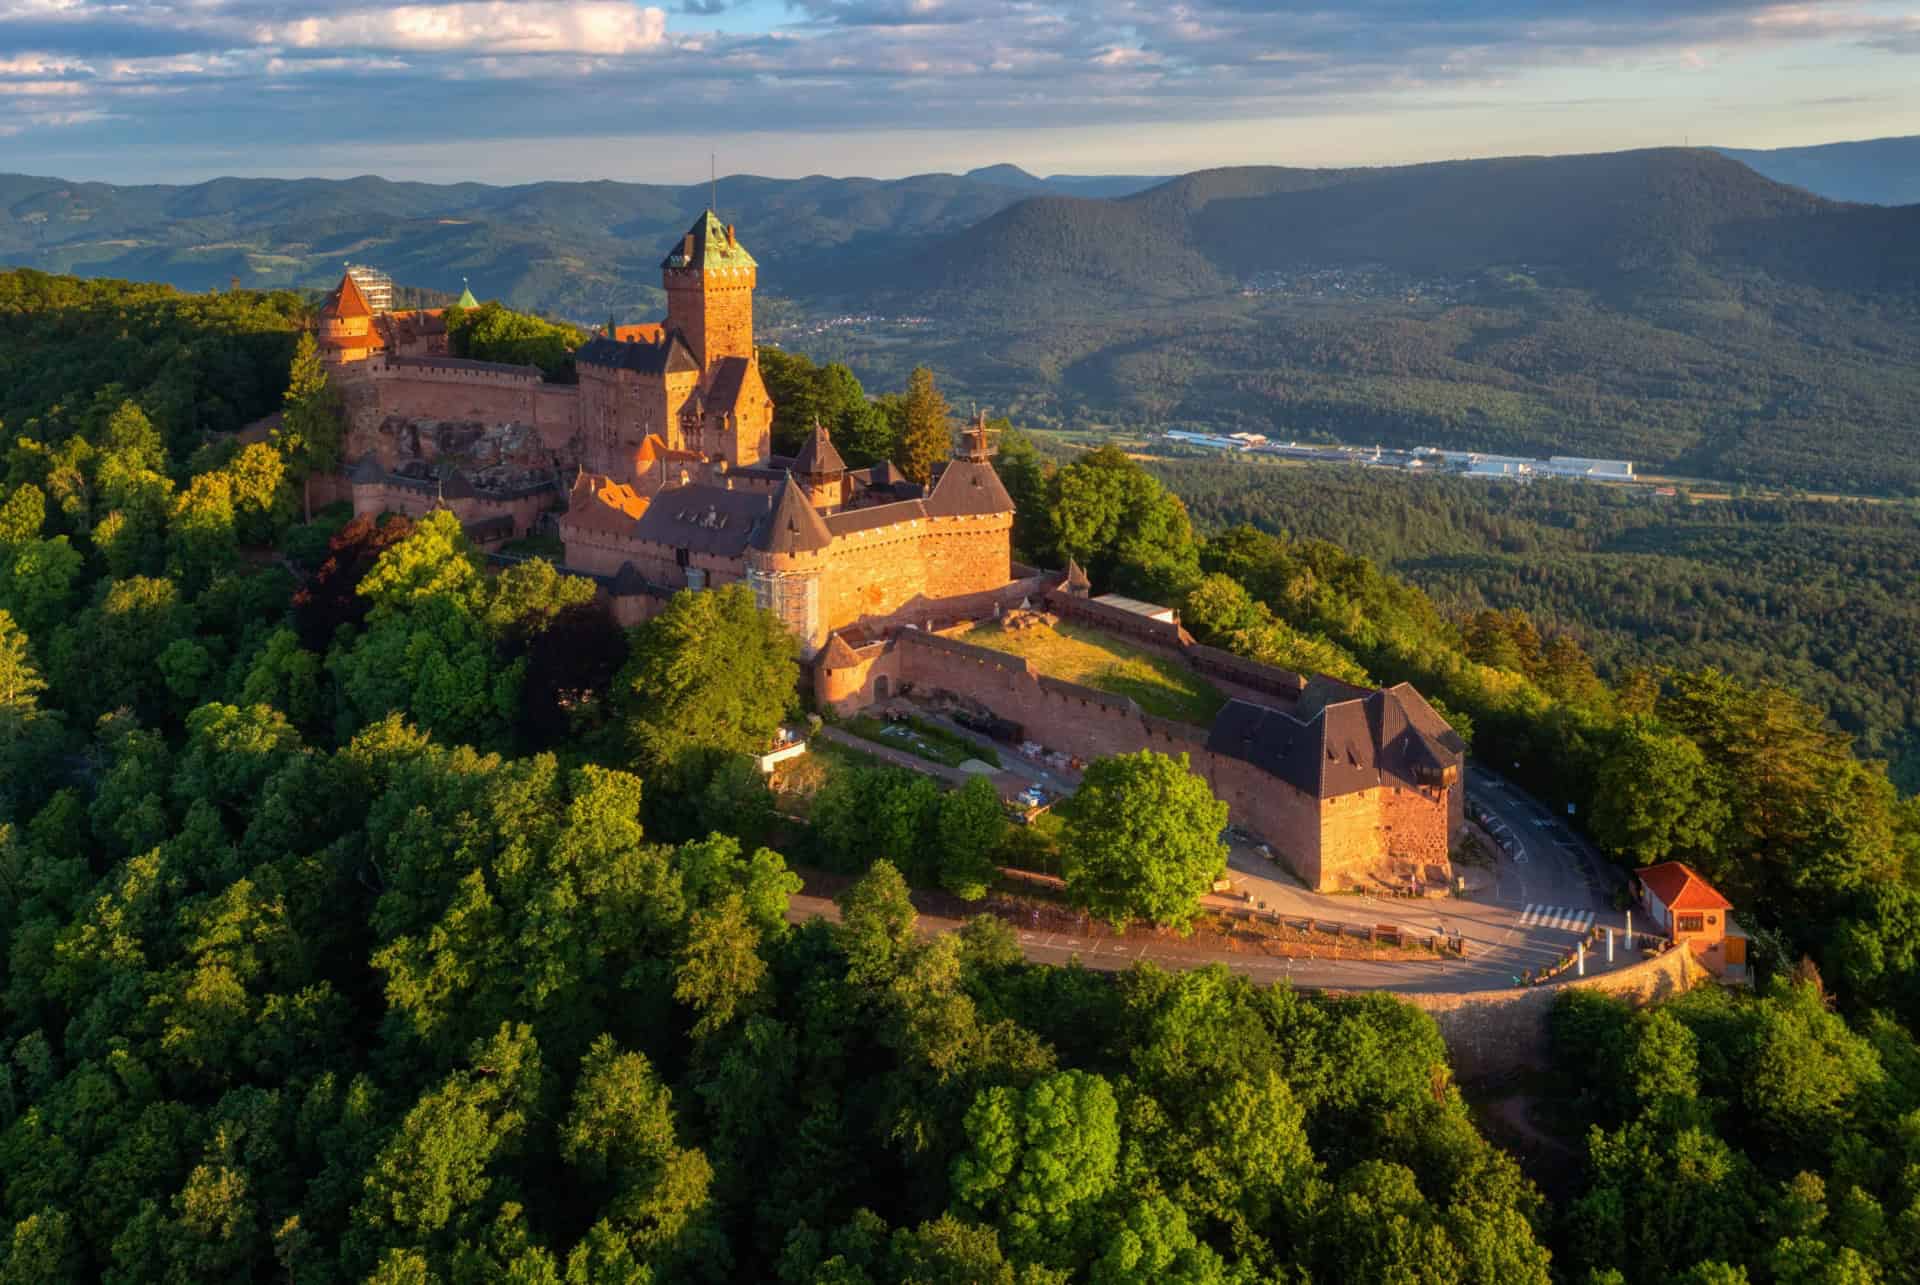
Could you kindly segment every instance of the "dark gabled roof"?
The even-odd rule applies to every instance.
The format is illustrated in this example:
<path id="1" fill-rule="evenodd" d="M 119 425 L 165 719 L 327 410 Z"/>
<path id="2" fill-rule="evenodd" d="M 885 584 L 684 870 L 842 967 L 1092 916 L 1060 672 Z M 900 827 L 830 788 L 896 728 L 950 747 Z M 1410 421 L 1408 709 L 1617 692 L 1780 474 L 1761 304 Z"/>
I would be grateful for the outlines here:
<path id="1" fill-rule="evenodd" d="M 931 516 L 940 517 L 1009 514 L 1014 511 L 1014 504 L 990 463 L 983 460 L 955 458 L 942 471 L 926 501 L 926 509 Z"/>
<path id="2" fill-rule="evenodd" d="M 576 364 L 582 363 L 608 369 L 623 369 L 636 373 L 656 376 L 670 372 L 698 371 L 700 367 L 676 330 L 658 342 L 622 342 L 598 336 L 581 345 L 574 353 Z"/>
<path id="3" fill-rule="evenodd" d="M 925 505 L 918 499 L 841 511 L 827 516 L 822 520 L 833 535 L 840 536 L 927 517 Z"/>
<path id="4" fill-rule="evenodd" d="M 816 419 L 814 430 L 795 458 L 793 464 L 794 471 L 802 475 L 813 476 L 829 476 L 841 474 L 845 471 L 844 461 L 833 444 L 825 427 Z"/>
<path id="5" fill-rule="evenodd" d="M 385 481 L 388 473 L 374 452 L 368 451 L 354 465 L 348 474 L 350 483 L 365 484 L 376 484 Z"/>
<path id="6" fill-rule="evenodd" d="M 1464 754 L 1467 748 L 1466 742 L 1410 683 L 1402 682 L 1385 690 L 1399 700 L 1410 723 L 1424 734 L 1452 753 Z"/>
<path id="7" fill-rule="evenodd" d="M 731 227 L 722 223 L 711 209 L 702 213 L 660 264 L 662 269 L 696 268 L 702 271 L 721 268 L 747 268 L 756 266 L 755 261 L 738 241 Z"/>
<path id="8" fill-rule="evenodd" d="M 1446 727 L 1444 737 L 1423 729 L 1408 712 L 1411 704 L 1396 690 L 1368 691 L 1329 681 L 1320 691 L 1329 695 L 1343 688 L 1358 695 L 1328 700 L 1298 715 L 1242 699 L 1230 700 L 1216 717 L 1208 733 L 1207 749 L 1246 761 L 1302 791 L 1323 799 L 1364 790 L 1382 784 L 1433 784 L 1433 777 L 1460 762 L 1459 737 Z M 1424 715 L 1437 719 L 1429 707 Z"/>
<path id="9" fill-rule="evenodd" d="M 617 573 L 612 577 L 603 581 L 607 586 L 610 594 L 614 596 L 641 596 L 666 597 L 671 596 L 668 591 L 646 579 L 631 561 L 623 562 Z"/>
<path id="10" fill-rule="evenodd" d="M 735 412 L 743 388 L 747 381 L 751 365 L 747 358 L 739 356 L 725 356 L 713 363 L 705 399 L 706 407 L 714 413 L 723 415 Z"/>
<path id="11" fill-rule="evenodd" d="M 834 536 L 793 478 L 788 472 L 773 507 L 771 517 L 756 532 L 753 544 L 755 548 L 774 554 L 792 554 L 817 552 L 831 545 Z"/>
<path id="12" fill-rule="evenodd" d="M 657 494 L 631 528 L 631 537 L 665 546 L 726 557 L 743 556 L 756 528 L 772 508 L 772 499 L 763 493 L 696 484 L 668 489 Z"/>
<path id="13" fill-rule="evenodd" d="M 476 498 L 479 494 L 465 474 L 457 470 L 450 470 L 439 479 L 439 493 L 442 498 L 449 500 Z"/>

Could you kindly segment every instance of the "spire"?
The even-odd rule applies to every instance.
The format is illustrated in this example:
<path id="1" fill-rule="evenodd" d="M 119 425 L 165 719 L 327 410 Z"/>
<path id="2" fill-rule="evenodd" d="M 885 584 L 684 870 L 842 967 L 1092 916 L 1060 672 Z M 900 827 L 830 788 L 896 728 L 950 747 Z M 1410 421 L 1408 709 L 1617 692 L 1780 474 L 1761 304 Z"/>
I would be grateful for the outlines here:
<path id="1" fill-rule="evenodd" d="M 771 514 L 763 525 L 755 531 L 752 542 L 755 549 L 774 554 L 795 554 L 817 552 L 832 544 L 832 536 L 824 521 L 808 500 L 792 474 L 788 471 Z"/>
<path id="2" fill-rule="evenodd" d="M 373 317 L 372 309 L 360 287 L 351 274 L 343 274 L 340 284 L 320 311 L 322 316 L 340 318 Z"/>
<path id="3" fill-rule="evenodd" d="M 463 289 L 457 301 L 455 306 L 465 310 L 478 307 L 478 302 L 472 294 L 467 282 L 467 278 L 463 277 Z"/>
<path id="4" fill-rule="evenodd" d="M 1078 597 L 1086 597 L 1090 595 L 1090 580 L 1075 559 L 1070 556 L 1064 587 L 1069 596 Z"/>
<path id="5" fill-rule="evenodd" d="M 708 209 L 699 216 L 672 252 L 661 263 L 663 269 L 694 269 L 704 271 L 726 268 L 752 268 L 758 265 L 738 240 L 732 227 L 724 224 L 712 210 Z"/>
<path id="6" fill-rule="evenodd" d="M 845 472 L 844 461 L 833 445 L 827 430 L 816 417 L 814 431 L 795 458 L 794 471 L 800 475 L 809 478 L 838 476 Z"/>

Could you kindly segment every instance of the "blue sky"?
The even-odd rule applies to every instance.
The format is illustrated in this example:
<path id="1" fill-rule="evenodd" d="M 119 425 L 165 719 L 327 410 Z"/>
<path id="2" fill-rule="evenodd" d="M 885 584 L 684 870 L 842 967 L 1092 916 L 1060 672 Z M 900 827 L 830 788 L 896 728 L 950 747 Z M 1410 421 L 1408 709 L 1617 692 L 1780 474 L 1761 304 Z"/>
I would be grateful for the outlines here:
<path id="1" fill-rule="evenodd" d="M 548 0 L 313 0 L 0 0 L 0 169 L 119 181 L 194 181 L 220 174 L 347 175 L 508 182 L 555 177 L 687 182 L 704 176 L 713 151 L 723 173 L 897 175 L 1011 161 L 1038 172 L 1170 173 L 1219 164 L 1375 164 L 1497 154 L 1587 151 L 1679 143 L 1766 147 L 1920 132 L 1920 5 L 1824 0 L 1793 4 L 1711 0 L 1350 0 L 675 0 L 668 5 Z"/>

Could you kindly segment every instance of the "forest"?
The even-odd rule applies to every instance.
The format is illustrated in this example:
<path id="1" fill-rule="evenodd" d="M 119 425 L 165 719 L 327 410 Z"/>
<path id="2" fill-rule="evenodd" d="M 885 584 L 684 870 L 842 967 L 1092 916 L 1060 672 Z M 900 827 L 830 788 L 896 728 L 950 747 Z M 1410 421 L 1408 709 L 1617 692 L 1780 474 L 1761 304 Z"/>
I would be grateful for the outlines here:
<path id="1" fill-rule="evenodd" d="M 1780 681 L 1820 708 L 1870 756 L 1886 758 L 1905 792 L 1920 790 L 1920 608 L 1912 589 L 1920 580 L 1920 508 L 1906 504 L 1790 497 L 1662 498 L 1648 492 L 1549 480 L 1518 487 L 1465 479 L 1331 468 L 1275 468 L 1211 458 L 1164 461 L 1152 466 L 1206 528 L 1251 523 L 1265 530 L 1338 542 L 1420 585 L 1457 620 L 1484 609 L 1521 609 L 1543 630 L 1575 637 L 1609 680 L 1640 666 L 1715 667 L 1746 681 Z"/>
<path id="2" fill-rule="evenodd" d="M 83 362 L 126 322 L 105 287 L 34 322 L 31 356 L 80 380 L 54 403 L 106 410 L 9 419 L 0 552 L 0 1281 L 1029 1282 L 1904 1280 L 1920 1269 L 1920 1047 L 1920 814 L 1814 710 L 1781 688 L 1703 667 L 1633 668 L 1606 682 L 1578 641 L 1519 611 L 1458 619 L 1357 551 L 1243 524 L 1199 532 L 1178 495 L 1117 450 L 1056 464 L 1004 429 L 997 464 L 1019 504 L 1023 555 L 1081 561 L 1099 586 L 1175 601 L 1196 633 L 1244 655 L 1376 681 L 1414 680 L 1483 750 L 1525 758 L 1530 789 L 1580 801 L 1598 839 L 1626 866 L 1681 856 L 1733 896 L 1755 932 L 1758 993 L 1699 992 L 1635 1013 L 1589 998 L 1561 1002 L 1539 1095 L 1561 1152 L 1526 1172 L 1454 1080 L 1434 1022 L 1398 999 L 1255 986 L 1222 970 L 1100 972 L 1025 964 L 1009 927 L 987 915 L 943 936 L 916 932 L 915 888 L 976 896 L 994 832 L 966 800 L 855 775 L 803 825 L 776 813 L 746 755 L 797 708 L 793 642 L 741 589 L 682 595 L 639 629 L 618 629 L 584 583 L 535 558 L 504 564 L 477 555 L 450 518 L 302 517 L 300 481 L 328 458 L 326 381 L 292 318 L 230 406 L 233 425 L 282 409 L 280 433 L 247 445 L 170 420 L 153 382 Z M 191 338 L 205 299 L 126 288 L 182 339 L 176 380 L 200 387 L 229 349 Z M 930 447 L 931 379 L 874 403 L 875 442 L 911 462 Z M 781 371 L 830 413 L 863 414 L 841 372 L 808 363 Z M 837 872 L 839 920 L 790 921 L 791 898 L 821 869 Z"/>

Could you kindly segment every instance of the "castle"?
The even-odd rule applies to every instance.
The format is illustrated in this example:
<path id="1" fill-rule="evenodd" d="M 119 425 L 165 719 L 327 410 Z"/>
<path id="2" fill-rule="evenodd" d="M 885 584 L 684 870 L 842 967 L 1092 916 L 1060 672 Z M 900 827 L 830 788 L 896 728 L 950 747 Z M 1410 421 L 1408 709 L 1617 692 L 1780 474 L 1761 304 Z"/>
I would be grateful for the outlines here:
<path id="1" fill-rule="evenodd" d="M 319 342 L 348 412 L 348 482 L 356 513 L 453 511 L 482 547 L 528 534 L 554 509 L 567 570 L 595 578 L 616 618 L 631 625 L 659 611 L 674 593 L 741 582 L 797 636 L 817 705 L 847 713 L 908 694 L 1018 726 L 1033 739 L 1082 758 L 1148 747 L 1187 754 L 1239 824 L 1265 837 L 1311 887 L 1334 887 L 1373 877 L 1447 877 L 1449 845 L 1463 823 L 1463 743 L 1411 686 L 1369 692 L 1252 663 L 1197 644 L 1172 618 L 1146 617 L 1090 596 L 1084 576 L 1020 567 L 1010 556 L 1014 505 L 995 471 L 983 417 L 924 485 L 907 480 L 889 463 L 849 470 L 821 426 L 792 458 L 771 453 L 772 403 L 760 375 L 751 316 L 758 268 L 732 227 L 705 211 L 660 264 L 669 307 L 662 324 L 608 328 L 575 350 L 576 384 L 548 383 L 538 369 L 450 357 L 443 314 L 376 312 L 350 273 L 320 312 Z M 1128 699 L 1040 674 L 1028 661 L 949 638 L 953 627 L 1036 607 L 1116 635 L 1192 667 L 1231 699 L 1206 728 L 1153 717 Z"/>

